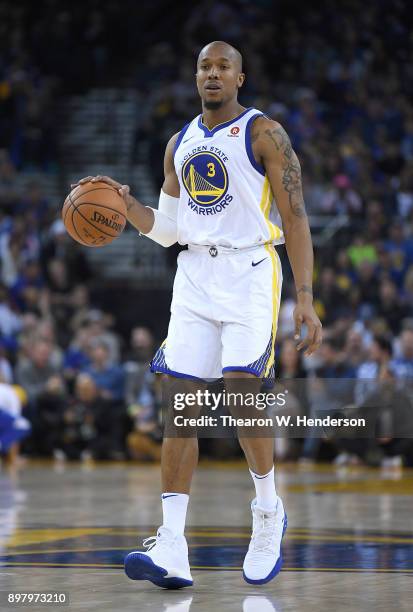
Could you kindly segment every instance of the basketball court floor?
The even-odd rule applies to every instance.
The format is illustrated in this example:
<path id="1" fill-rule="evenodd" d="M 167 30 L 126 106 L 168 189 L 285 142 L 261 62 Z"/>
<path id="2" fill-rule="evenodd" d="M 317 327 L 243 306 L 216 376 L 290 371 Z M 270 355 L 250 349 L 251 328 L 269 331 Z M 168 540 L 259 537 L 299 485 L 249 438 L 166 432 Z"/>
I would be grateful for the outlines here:
<path id="1" fill-rule="evenodd" d="M 123 574 L 123 558 L 129 550 L 141 548 L 142 539 L 154 534 L 161 518 L 159 496 L 159 466 L 139 464 L 58 465 L 36 462 L 24 466 L 15 476 L 0 470 L 0 610 L 12 609 L 6 600 L 7 592 L 65 592 L 69 598 L 69 606 L 47 605 L 14 606 L 13 609 L 109 611 L 230 612 L 297 612 L 358 611 L 403 612 L 412 610 L 413 590 L 413 470 L 390 472 L 364 468 L 336 469 L 330 466 L 305 467 L 286 465 L 277 468 L 277 487 L 288 511 L 289 527 L 284 542 L 284 570 L 275 580 L 259 588 L 248 585 L 242 580 L 241 567 L 250 536 L 251 518 L 249 504 L 253 491 L 249 473 L 243 463 L 204 463 L 198 468 L 191 497 L 187 533 L 195 586 L 179 591 L 163 591 L 149 583 L 131 581 Z"/>

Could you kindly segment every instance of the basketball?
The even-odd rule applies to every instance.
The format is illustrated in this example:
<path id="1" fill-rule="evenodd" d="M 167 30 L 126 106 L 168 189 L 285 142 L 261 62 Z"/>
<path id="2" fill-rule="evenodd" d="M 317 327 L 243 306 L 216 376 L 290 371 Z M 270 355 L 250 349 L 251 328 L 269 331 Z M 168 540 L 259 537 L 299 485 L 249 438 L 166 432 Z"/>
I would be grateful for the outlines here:
<path id="1" fill-rule="evenodd" d="M 126 223 L 126 207 L 125 202 L 114 187 L 103 182 L 89 182 L 78 186 L 69 193 L 63 205 L 62 217 L 67 231 L 72 238 L 84 246 L 97 247 L 109 244 L 122 233 Z"/>

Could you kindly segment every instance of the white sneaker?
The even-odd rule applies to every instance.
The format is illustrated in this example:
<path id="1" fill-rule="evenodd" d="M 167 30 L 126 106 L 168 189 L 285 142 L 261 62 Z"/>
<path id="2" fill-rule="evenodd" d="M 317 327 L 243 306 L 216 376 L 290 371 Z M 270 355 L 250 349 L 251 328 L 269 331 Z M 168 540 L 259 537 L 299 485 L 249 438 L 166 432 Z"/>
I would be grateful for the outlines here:
<path id="1" fill-rule="evenodd" d="M 251 507 L 253 518 L 253 530 L 250 545 L 243 564 L 243 576 L 246 581 L 251 584 L 264 584 L 268 582 L 280 572 L 283 563 L 282 559 L 281 542 L 287 527 L 287 516 L 285 512 L 281 498 L 278 497 L 277 505 L 275 510 L 271 512 L 265 511 L 259 508 L 255 499 L 251 502 Z"/>
<path id="2" fill-rule="evenodd" d="M 188 547 L 184 535 L 176 535 L 168 528 L 161 526 L 158 530 L 157 535 L 148 538 L 143 541 L 143 545 L 148 549 L 144 552 L 136 551 L 129 553 L 125 559 L 125 572 L 130 579 L 137 580 L 148 580 L 158 586 L 171 589 L 176 589 L 193 585 L 193 580 L 190 571 L 188 556 Z"/>

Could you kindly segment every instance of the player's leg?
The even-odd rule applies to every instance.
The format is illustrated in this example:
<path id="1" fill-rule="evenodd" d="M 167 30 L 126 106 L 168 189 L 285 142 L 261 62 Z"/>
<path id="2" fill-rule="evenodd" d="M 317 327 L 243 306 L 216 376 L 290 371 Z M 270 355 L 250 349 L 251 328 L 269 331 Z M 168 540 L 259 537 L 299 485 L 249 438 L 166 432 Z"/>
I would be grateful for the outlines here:
<path id="1" fill-rule="evenodd" d="M 130 578 L 137 580 L 149 580 L 158 586 L 175 589 L 193 585 L 189 564 L 187 543 L 184 533 L 191 482 L 198 460 L 198 441 L 195 429 L 184 428 L 183 437 L 172 435 L 163 439 L 161 462 L 162 484 L 162 507 L 163 521 L 155 536 L 144 541 L 144 545 L 150 545 L 145 552 L 135 551 L 129 554 L 125 561 L 125 571 Z M 200 387 L 200 383 L 195 383 L 189 380 L 179 380 L 168 376 L 165 382 L 166 387 L 164 395 L 171 400 L 177 391 L 175 383 L 179 383 L 179 393 L 195 391 Z M 164 416 L 164 428 L 167 434 L 176 434 L 176 429 L 173 425 L 173 404 L 164 408 L 168 411 Z M 180 412 L 181 416 L 189 418 L 198 416 L 199 408 L 195 406 Z"/>
<path id="2" fill-rule="evenodd" d="M 234 280 L 226 279 L 231 288 L 236 287 L 236 299 L 232 299 L 230 294 L 223 310 L 222 357 L 223 372 L 227 390 L 256 393 L 260 390 L 263 378 L 270 379 L 274 363 L 275 343 L 282 279 L 282 273 L 278 255 L 272 247 L 265 247 L 261 256 L 267 255 L 258 266 L 252 266 L 249 253 L 233 258 L 227 268 L 234 269 Z M 253 531 L 250 546 L 244 561 L 244 577 L 247 582 L 255 584 L 266 583 L 277 575 L 282 565 L 281 541 L 286 529 L 287 520 L 282 501 L 276 492 L 274 476 L 274 437 L 272 431 L 260 429 L 255 430 L 238 429 L 239 440 L 245 454 L 254 483 L 256 495 L 251 505 L 253 520 Z M 263 417 L 263 413 L 244 405 L 244 417 Z M 239 407 L 235 412 L 240 413 Z"/>
<path id="3" fill-rule="evenodd" d="M 130 553 L 125 560 L 125 571 L 130 578 L 137 580 L 149 580 L 160 587 L 177 588 L 189 586 L 193 583 L 188 560 L 188 550 L 184 534 L 185 522 L 192 476 L 198 460 L 198 443 L 195 430 L 187 428 L 178 429 L 174 424 L 174 416 L 193 417 L 198 415 L 197 407 L 188 407 L 176 414 L 173 399 L 175 395 L 190 392 L 194 385 L 198 390 L 204 378 L 220 377 L 221 350 L 220 329 L 219 325 L 210 320 L 204 310 L 206 302 L 202 287 L 198 290 L 194 281 L 202 265 L 196 256 L 194 266 L 189 252 L 185 252 L 178 257 L 180 261 L 174 287 L 174 295 L 171 310 L 172 314 L 167 339 L 156 353 L 151 365 L 152 371 L 167 374 L 168 387 L 165 391 L 167 411 L 164 415 L 164 439 L 162 451 L 162 499 L 163 523 L 154 537 L 145 541 L 148 551 Z"/>
<path id="4" fill-rule="evenodd" d="M 174 407 L 174 395 L 191 394 L 205 387 L 205 383 L 189 380 L 179 380 L 168 376 L 166 381 L 167 389 L 165 395 L 169 398 L 167 412 L 164 418 L 164 437 L 162 447 L 161 464 L 162 486 L 163 525 L 177 535 L 183 535 L 185 526 L 186 513 L 189 497 L 191 482 L 198 460 L 198 441 L 196 427 L 176 427 L 173 420 L 178 414 L 181 419 L 198 417 L 200 410 L 198 406 L 187 406 L 178 413 Z"/>
<path id="5" fill-rule="evenodd" d="M 253 523 L 252 537 L 243 565 L 243 575 L 245 580 L 252 584 L 265 584 L 275 577 L 282 568 L 282 557 L 281 542 L 287 526 L 287 518 L 281 498 L 277 495 L 274 474 L 274 438 L 270 436 L 260 437 L 250 427 L 238 428 L 238 438 L 246 458 L 254 484 L 256 495 L 251 504 Z M 262 384 L 261 379 L 249 373 L 232 371 L 224 374 L 226 390 L 235 394 L 239 393 L 241 387 L 245 392 L 257 394 Z M 230 408 L 231 412 L 238 417 L 242 411 Z M 244 417 L 253 416 L 244 412 Z"/>
<path id="6" fill-rule="evenodd" d="M 162 476 L 162 490 L 165 492 L 173 491 L 189 495 L 192 477 L 198 461 L 198 439 L 194 437 L 186 438 L 164 438 L 162 446 L 161 464 Z"/>

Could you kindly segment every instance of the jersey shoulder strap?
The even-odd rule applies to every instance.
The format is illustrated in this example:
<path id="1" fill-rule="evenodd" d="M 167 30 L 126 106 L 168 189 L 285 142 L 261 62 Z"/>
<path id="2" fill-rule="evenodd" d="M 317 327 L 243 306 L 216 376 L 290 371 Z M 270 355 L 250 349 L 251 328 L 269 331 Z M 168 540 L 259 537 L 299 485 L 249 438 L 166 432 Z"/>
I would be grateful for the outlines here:
<path id="1" fill-rule="evenodd" d="M 251 164 L 263 177 L 266 174 L 265 169 L 261 164 L 257 162 L 254 156 L 252 148 L 251 131 L 252 123 L 259 117 L 269 118 L 262 112 L 255 109 L 250 110 L 256 111 L 249 116 L 245 129 L 245 146 L 248 157 Z"/>

